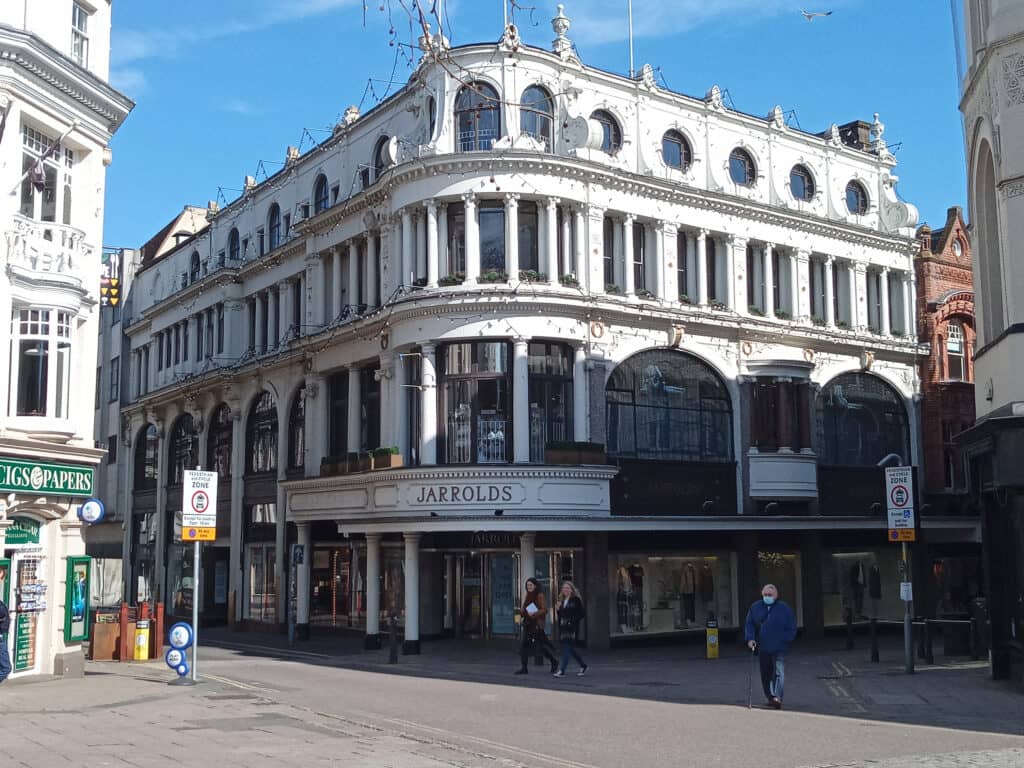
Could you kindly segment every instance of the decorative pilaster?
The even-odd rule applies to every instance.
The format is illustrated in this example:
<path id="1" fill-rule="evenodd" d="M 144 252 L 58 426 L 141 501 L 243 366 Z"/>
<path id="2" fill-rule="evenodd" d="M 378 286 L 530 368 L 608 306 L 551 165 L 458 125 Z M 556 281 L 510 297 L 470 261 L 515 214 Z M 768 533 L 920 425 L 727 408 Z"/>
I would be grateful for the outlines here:
<path id="1" fill-rule="evenodd" d="M 431 343 L 423 343 L 421 347 L 421 414 L 420 459 L 422 465 L 437 465 L 437 416 L 436 357 L 436 346 Z"/>
<path id="2" fill-rule="evenodd" d="M 466 193 L 462 197 L 464 203 L 466 271 L 465 284 L 474 285 L 479 281 L 480 271 L 480 251 L 479 228 L 477 216 L 475 196 L 471 193 Z"/>

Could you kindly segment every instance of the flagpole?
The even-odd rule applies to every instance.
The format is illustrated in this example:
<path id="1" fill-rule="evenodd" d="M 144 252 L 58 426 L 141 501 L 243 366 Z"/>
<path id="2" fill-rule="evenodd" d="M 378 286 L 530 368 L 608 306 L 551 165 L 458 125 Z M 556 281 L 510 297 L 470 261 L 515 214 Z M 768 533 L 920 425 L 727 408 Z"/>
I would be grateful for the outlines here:
<path id="1" fill-rule="evenodd" d="M 633 23 L 632 0 L 628 0 L 627 4 L 628 20 L 629 54 L 629 76 L 632 80 L 634 76 L 634 61 L 633 38 Z"/>
<path id="2" fill-rule="evenodd" d="M 73 121 L 70 127 L 42 154 L 37 159 L 35 164 L 22 174 L 22 175 L 14 186 L 9 194 L 13 195 L 16 194 L 23 181 L 30 175 L 35 165 L 43 162 L 51 157 L 55 149 L 57 149 L 78 125 L 77 121 Z"/>

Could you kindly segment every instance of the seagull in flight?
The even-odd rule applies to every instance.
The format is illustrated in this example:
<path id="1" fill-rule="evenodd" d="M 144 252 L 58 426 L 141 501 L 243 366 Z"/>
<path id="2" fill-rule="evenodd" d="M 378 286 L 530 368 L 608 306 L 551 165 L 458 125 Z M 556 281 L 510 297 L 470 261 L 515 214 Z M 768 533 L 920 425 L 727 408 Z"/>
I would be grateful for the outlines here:
<path id="1" fill-rule="evenodd" d="M 800 12 L 805 18 L 809 22 L 813 21 L 814 17 L 826 17 L 832 15 L 832 11 L 815 11 L 809 12 L 802 9 L 801 8 Z"/>

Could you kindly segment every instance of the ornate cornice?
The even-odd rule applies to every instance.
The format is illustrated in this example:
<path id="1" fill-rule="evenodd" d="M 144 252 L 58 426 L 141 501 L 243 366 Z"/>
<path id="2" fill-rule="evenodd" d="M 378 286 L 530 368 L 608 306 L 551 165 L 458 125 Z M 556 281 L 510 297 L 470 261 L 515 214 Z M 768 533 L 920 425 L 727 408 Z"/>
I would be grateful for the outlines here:
<path id="1" fill-rule="evenodd" d="M 538 465 L 534 466 L 513 465 L 509 464 L 491 467 L 473 466 L 434 466 L 410 467 L 353 474 L 298 479 L 278 483 L 283 487 L 293 492 L 333 489 L 364 488 L 387 482 L 414 481 L 434 481 L 493 482 L 497 480 L 560 479 L 608 481 L 618 473 L 618 467 L 609 465 L 565 466 Z"/>

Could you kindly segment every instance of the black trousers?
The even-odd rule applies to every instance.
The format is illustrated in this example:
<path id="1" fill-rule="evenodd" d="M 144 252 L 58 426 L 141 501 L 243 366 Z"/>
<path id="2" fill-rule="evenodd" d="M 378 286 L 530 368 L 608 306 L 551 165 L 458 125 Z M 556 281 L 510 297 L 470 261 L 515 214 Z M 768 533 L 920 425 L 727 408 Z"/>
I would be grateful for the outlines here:
<path id="1" fill-rule="evenodd" d="M 551 664 L 558 664 L 553 645 L 543 630 L 535 630 L 531 632 L 524 632 L 523 639 L 520 649 L 521 664 L 523 669 L 528 669 L 528 660 L 531 655 L 539 657 L 542 656 L 547 659 Z"/>

